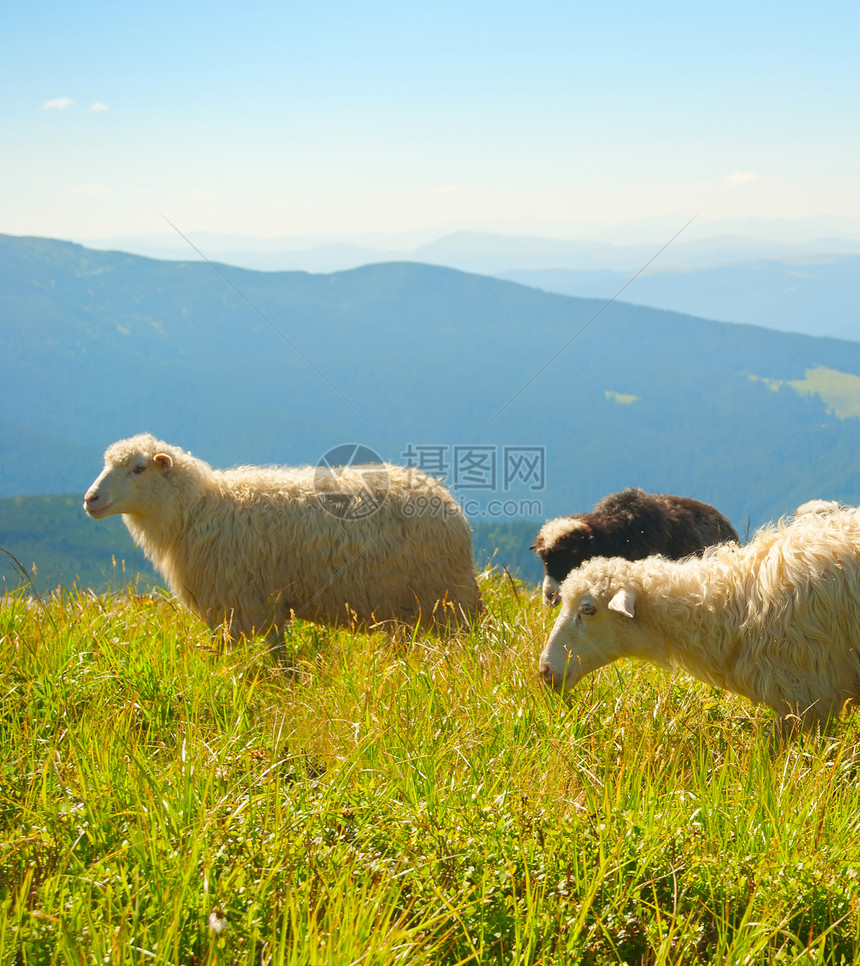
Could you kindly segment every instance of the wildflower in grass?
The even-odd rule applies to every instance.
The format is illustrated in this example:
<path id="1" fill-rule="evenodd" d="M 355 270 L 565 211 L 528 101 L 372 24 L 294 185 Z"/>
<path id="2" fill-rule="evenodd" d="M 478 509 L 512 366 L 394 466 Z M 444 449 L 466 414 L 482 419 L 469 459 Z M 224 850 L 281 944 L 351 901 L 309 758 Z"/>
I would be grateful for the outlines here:
<path id="1" fill-rule="evenodd" d="M 210 931 L 217 936 L 221 934 L 225 928 L 226 924 L 226 917 L 224 912 L 220 907 L 216 905 L 211 910 L 207 920 Z"/>

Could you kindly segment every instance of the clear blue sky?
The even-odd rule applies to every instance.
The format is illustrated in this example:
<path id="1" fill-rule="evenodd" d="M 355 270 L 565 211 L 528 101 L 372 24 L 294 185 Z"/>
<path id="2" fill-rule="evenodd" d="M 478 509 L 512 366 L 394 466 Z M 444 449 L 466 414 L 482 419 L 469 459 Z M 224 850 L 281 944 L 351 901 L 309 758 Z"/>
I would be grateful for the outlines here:
<path id="1" fill-rule="evenodd" d="M 161 211 L 183 229 L 265 236 L 411 231 L 430 227 L 556 230 L 586 222 L 614 223 L 651 219 L 781 218 L 860 217 L 860 6 L 855 2 L 605 2 L 380 2 L 250 2 L 225 5 L 175 2 L 13 4 L 4 13 L 0 41 L 0 179 L 0 232 L 82 239 L 166 230 Z"/>

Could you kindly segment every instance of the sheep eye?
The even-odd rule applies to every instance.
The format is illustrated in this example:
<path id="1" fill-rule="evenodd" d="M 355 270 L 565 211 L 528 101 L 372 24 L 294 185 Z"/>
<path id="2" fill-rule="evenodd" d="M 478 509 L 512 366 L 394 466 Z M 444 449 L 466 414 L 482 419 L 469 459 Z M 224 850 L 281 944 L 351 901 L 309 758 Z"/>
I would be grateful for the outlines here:
<path id="1" fill-rule="evenodd" d="M 139 475 L 144 472 L 146 468 L 146 464 L 138 464 L 133 467 L 132 471 L 134 475 Z"/>
<path id="2" fill-rule="evenodd" d="M 584 603 L 579 605 L 579 611 L 580 615 L 587 617 L 593 617 L 597 612 L 597 608 L 592 604 Z"/>

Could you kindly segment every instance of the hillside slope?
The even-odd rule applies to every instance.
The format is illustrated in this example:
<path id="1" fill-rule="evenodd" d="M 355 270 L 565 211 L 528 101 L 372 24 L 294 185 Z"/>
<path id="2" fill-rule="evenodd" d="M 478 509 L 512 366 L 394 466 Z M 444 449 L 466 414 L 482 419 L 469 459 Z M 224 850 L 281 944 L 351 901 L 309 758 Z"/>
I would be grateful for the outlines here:
<path id="1" fill-rule="evenodd" d="M 797 332 L 860 341 L 860 289 L 857 285 L 860 255 L 833 255 L 787 261 L 757 260 L 734 265 L 712 266 L 683 271 L 656 271 L 636 278 L 624 291 L 624 298 L 633 303 L 726 321 L 764 326 L 786 332 Z M 610 298 L 629 282 L 633 273 L 620 271 L 574 271 L 550 269 L 504 272 L 500 277 L 551 292 L 575 296 Z"/>
<path id="2" fill-rule="evenodd" d="M 741 529 L 785 512 L 814 495 L 860 502 L 857 462 L 860 422 L 845 407 L 833 409 L 820 379 L 809 381 L 808 372 L 832 373 L 842 392 L 860 373 L 860 344 L 720 323 L 636 306 L 559 296 L 508 282 L 425 265 L 390 263 L 329 275 L 251 272 L 203 263 L 162 262 L 47 240 L 0 237 L 0 375 L 4 384 L 0 447 L 15 473 L 0 476 L 0 496 L 84 491 L 100 469 L 100 452 L 113 440 L 147 429 L 219 466 L 247 462 L 314 462 L 338 443 L 360 442 L 395 462 L 432 456 L 476 520 L 550 516 L 589 507 L 604 493 L 631 484 L 690 495 L 715 503 Z M 544 448 L 543 480 L 503 481 L 506 447 Z M 495 479 L 458 474 L 457 457 L 481 447 L 497 461 Z"/>

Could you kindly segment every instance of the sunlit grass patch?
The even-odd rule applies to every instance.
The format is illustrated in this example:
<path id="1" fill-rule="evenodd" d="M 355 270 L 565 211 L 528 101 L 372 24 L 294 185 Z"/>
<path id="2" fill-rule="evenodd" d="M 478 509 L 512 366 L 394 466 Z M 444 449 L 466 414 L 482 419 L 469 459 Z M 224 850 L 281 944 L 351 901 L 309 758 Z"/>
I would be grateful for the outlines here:
<path id="1" fill-rule="evenodd" d="M 801 396 L 817 396 L 827 405 L 827 411 L 838 419 L 860 418 L 860 379 L 857 375 L 821 366 L 815 366 L 805 370 L 804 378 L 796 380 L 780 380 L 754 376 L 748 377 L 754 381 L 765 383 L 773 391 L 777 391 L 783 386 L 788 386 Z"/>

